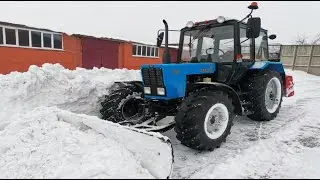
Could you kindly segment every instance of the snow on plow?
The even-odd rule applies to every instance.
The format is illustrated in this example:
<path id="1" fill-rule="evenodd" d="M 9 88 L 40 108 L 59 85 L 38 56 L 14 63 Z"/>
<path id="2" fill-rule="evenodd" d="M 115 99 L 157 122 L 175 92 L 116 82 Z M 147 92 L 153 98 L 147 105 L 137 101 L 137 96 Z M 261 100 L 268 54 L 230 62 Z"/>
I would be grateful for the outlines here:
<path id="1" fill-rule="evenodd" d="M 68 70 L 57 64 L 46 64 L 41 67 L 31 66 L 28 72 L 22 73 L 15 72 L 8 75 L 0 75 L 0 178 L 169 178 L 173 163 L 173 153 L 170 141 L 159 133 L 150 133 L 122 126 L 118 124 L 99 119 L 99 99 L 108 93 L 110 86 L 117 80 L 136 80 L 139 76 L 138 71 L 99 69 L 87 70 L 79 68 L 75 70 Z"/>
<path id="2" fill-rule="evenodd" d="M 157 178 L 169 178 L 172 169 L 173 161 L 173 151 L 172 146 L 170 141 L 167 137 L 163 136 L 159 133 L 154 133 L 136 129 L 119 125 L 108 121 L 104 121 L 96 117 L 84 115 L 78 115 L 65 111 L 59 114 L 58 116 L 67 122 L 71 123 L 80 127 L 82 126 L 86 126 L 102 134 L 106 137 L 114 139 L 116 142 L 120 143 L 127 149 L 131 152 L 135 154 L 142 166 L 148 170 L 150 174 Z"/>
<path id="3" fill-rule="evenodd" d="M 53 107 L 40 107 L 23 115 L 15 116 L 13 122 L 3 128 L 0 134 L 0 173 L 0 178 L 168 178 L 171 172 L 173 159 L 171 144 L 167 139 L 159 135 L 154 135 L 147 133 L 139 133 L 99 119 L 93 116 L 79 115 Z"/>

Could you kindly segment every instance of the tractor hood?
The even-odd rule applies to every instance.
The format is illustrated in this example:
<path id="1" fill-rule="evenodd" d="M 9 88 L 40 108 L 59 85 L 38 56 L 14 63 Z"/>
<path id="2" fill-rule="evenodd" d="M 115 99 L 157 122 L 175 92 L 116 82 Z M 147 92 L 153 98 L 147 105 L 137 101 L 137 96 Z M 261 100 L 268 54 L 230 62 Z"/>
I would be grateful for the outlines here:
<path id="1" fill-rule="evenodd" d="M 216 63 L 186 63 L 184 64 L 165 64 L 145 65 L 141 66 L 141 70 L 142 80 L 145 87 L 150 87 L 151 91 L 151 94 L 145 94 L 145 98 L 158 99 L 170 99 L 181 98 L 185 96 L 186 85 L 187 75 L 196 75 L 214 73 L 216 69 Z M 157 88 L 165 88 L 165 95 L 157 95 Z"/>

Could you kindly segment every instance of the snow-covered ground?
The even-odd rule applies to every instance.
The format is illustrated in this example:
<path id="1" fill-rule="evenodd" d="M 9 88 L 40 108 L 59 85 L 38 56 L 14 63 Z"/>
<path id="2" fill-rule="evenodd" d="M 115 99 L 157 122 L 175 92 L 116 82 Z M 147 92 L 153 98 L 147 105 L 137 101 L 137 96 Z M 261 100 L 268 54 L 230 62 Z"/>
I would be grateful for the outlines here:
<path id="1" fill-rule="evenodd" d="M 108 89 L 114 81 L 139 80 L 140 76 L 138 71 L 100 69 L 89 70 L 79 69 L 73 71 L 67 70 L 58 65 L 46 65 L 41 68 L 33 66 L 25 73 L 12 73 L 6 76 L 0 75 L 0 177 L 5 178 L 149 178 L 166 177 L 171 169 L 171 148 L 165 136 L 169 137 L 174 149 L 174 162 L 171 177 L 176 178 L 315 178 L 320 176 L 318 169 L 320 158 L 320 121 L 318 117 L 320 113 L 320 77 L 307 74 L 300 71 L 285 70 L 293 75 L 295 83 L 295 96 L 290 98 L 284 98 L 281 110 L 277 118 L 269 122 L 256 122 L 244 117 L 238 117 L 227 140 L 220 148 L 210 152 L 198 152 L 181 145 L 176 138 L 173 130 L 161 134 L 154 134 L 162 138 L 155 138 L 149 134 L 142 134 L 99 119 L 99 104 L 103 96 L 108 93 Z"/>
<path id="2" fill-rule="evenodd" d="M 172 168 L 172 149 L 168 139 L 160 134 L 131 131 L 116 124 L 99 119 L 99 113 L 101 98 L 108 93 L 108 89 L 114 81 L 131 80 L 136 80 L 140 78 L 138 71 L 98 69 L 89 70 L 79 69 L 74 71 L 66 70 L 62 66 L 46 64 L 41 68 L 32 65 L 27 73 L 12 73 L 6 76 L 0 75 L 0 178 L 164 178 L 168 177 Z"/>
<path id="3" fill-rule="evenodd" d="M 175 133 L 171 131 L 164 133 L 171 139 L 174 149 L 175 161 L 173 173 L 172 177 L 177 178 L 240 178 L 244 179 L 251 178 L 316 178 L 320 176 L 319 166 L 320 158 L 320 122 L 319 118 L 320 114 L 320 77 L 307 74 L 305 72 L 286 70 L 287 73 L 293 75 L 295 83 L 295 97 L 284 98 L 281 110 L 277 118 L 269 122 L 256 122 L 246 118 L 240 117 L 236 119 L 230 135 L 227 140 L 220 148 L 210 152 L 198 152 L 187 148 L 181 145 L 175 137 Z"/>

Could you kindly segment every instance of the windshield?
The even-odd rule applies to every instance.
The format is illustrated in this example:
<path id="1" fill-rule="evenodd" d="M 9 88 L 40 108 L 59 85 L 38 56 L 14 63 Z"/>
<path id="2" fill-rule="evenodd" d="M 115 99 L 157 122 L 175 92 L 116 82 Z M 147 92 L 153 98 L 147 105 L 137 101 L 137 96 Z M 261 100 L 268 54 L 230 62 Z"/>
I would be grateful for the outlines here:
<path id="1" fill-rule="evenodd" d="M 183 45 L 183 49 L 181 57 L 181 61 L 188 62 L 232 62 L 234 59 L 234 25 L 225 25 L 227 26 L 214 27 L 210 27 L 205 29 L 201 29 L 186 31 L 184 33 Z"/>

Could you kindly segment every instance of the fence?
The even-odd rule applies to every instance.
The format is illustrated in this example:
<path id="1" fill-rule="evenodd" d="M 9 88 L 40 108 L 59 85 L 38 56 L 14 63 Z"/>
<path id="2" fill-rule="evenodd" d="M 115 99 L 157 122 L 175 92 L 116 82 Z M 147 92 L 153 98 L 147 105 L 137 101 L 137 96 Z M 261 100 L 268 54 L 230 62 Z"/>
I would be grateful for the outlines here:
<path id="1" fill-rule="evenodd" d="M 301 70 L 314 75 L 319 75 L 320 77 L 320 45 L 281 45 L 280 50 L 280 58 L 282 62 L 286 68 L 290 68 L 293 70 Z"/>
<path id="2" fill-rule="evenodd" d="M 276 60 L 280 59 L 281 45 L 269 45 L 268 47 L 269 55 L 269 59 L 278 59 Z"/>

